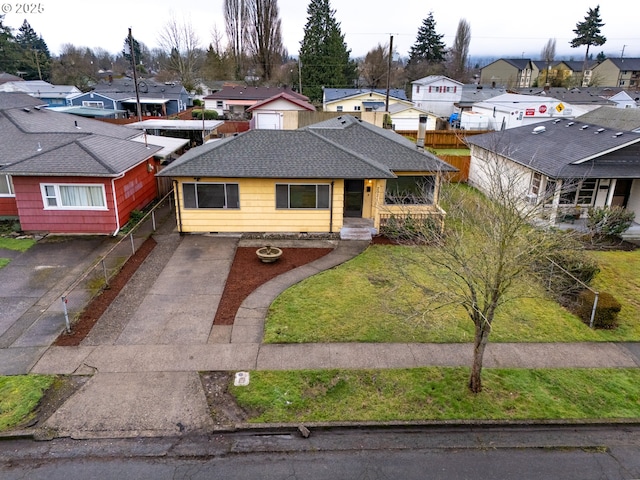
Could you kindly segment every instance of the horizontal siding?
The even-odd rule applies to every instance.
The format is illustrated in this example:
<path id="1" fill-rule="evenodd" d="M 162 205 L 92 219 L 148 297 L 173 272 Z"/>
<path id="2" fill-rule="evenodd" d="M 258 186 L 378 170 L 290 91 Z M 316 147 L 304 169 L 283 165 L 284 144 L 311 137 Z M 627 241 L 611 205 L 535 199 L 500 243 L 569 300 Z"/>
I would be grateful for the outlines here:
<path id="1" fill-rule="evenodd" d="M 116 228 L 116 224 L 113 212 L 113 198 L 109 179 L 89 179 L 81 177 L 13 177 L 19 217 L 22 229 L 26 231 L 75 234 L 112 234 Z M 103 184 L 105 188 L 107 207 L 107 211 L 85 210 L 45 210 L 43 203 L 40 187 L 40 183 Z"/>
<path id="2" fill-rule="evenodd" d="M 157 184 L 155 176 L 156 169 L 154 160 L 150 159 L 131 170 L 121 179 L 116 180 L 115 185 L 119 219 L 122 226 L 129 220 L 131 211 L 136 210 L 141 210 L 158 197 Z M 147 165 L 155 166 L 153 170 L 149 171 Z"/>
<path id="3" fill-rule="evenodd" d="M 18 216 L 18 212 L 17 205 L 15 197 L 0 197 L 0 217 L 5 216 L 13 217 Z"/>
<path id="4" fill-rule="evenodd" d="M 201 183 L 212 182 L 239 183 L 240 209 L 223 210 L 219 209 L 182 209 L 179 215 L 183 232 L 330 232 L 331 213 L 329 209 L 323 210 L 304 209 L 296 210 L 276 210 L 275 205 L 275 183 L 331 183 L 326 181 L 302 180 L 248 179 L 201 179 Z M 333 192 L 333 232 L 337 232 L 342 226 L 344 185 L 342 180 L 335 180 Z M 181 184 L 178 190 L 180 205 L 183 203 Z"/>

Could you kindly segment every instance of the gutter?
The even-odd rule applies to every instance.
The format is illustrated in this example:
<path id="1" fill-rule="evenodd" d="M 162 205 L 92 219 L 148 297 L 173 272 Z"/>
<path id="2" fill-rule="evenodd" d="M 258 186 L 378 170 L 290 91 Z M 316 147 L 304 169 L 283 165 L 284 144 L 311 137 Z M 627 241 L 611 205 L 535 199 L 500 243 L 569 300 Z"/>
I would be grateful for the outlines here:
<path id="1" fill-rule="evenodd" d="M 117 200 L 116 195 L 115 182 L 117 179 L 124 178 L 125 174 L 124 173 L 116 177 L 111 179 L 111 183 L 114 206 L 116 226 L 116 230 L 113 232 L 112 236 L 116 237 L 121 227 L 119 220 L 119 212 Z"/>
<path id="2" fill-rule="evenodd" d="M 176 204 L 177 222 L 178 231 L 182 236 L 183 232 L 182 226 L 181 211 L 179 201 L 178 183 L 177 180 L 173 180 L 173 187 L 175 200 Z"/>

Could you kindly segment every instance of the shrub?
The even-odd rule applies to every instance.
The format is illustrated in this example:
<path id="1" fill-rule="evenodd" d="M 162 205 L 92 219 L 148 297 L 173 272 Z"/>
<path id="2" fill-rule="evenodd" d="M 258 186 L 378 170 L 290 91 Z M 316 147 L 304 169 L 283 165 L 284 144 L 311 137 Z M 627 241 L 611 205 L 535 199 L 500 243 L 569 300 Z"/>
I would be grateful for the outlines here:
<path id="1" fill-rule="evenodd" d="M 390 239 L 402 243 L 421 244 L 432 243 L 440 231 L 440 225 L 435 219 L 430 216 L 412 215 L 411 214 L 401 215 L 396 215 L 392 214 L 380 228 L 380 233 Z"/>
<path id="2" fill-rule="evenodd" d="M 193 102 L 193 106 L 200 106 L 202 105 L 202 101 L 199 99 L 194 99 Z"/>
<path id="3" fill-rule="evenodd" d="M 635 213 L 618 206 L 612 207 L 600 207 L 590 208 L 588 212 L 587 227 L 592 237 L 604 237 L 611 236 L 620 237 L 631 225 L 635 217 Z"/>
<path id="4" fill-rule="evenodd" d="M 551 252 L 545 257 L 541 257 L 533 266 L 534 270 L 538 275 L 545 286 L 557 300 L 561 300 L 565 297 L 573 297 L 583 290 L 584 286 L 558 267 L 552 264 L 549 260 L 554 262 L 586 285 L 590 284 L 599 271 L 598 265 L 596 261 L 582 252 L 577 250 L 560 250 Z"/>
<path id="5" fill-rule="evenodd" d="M 213 110 L 205 110 L 204 112 L 205 118 L 205 120 L 214 120 L 218 119 L 218 115 L 217 111 Z M 202 110 L 200 109 L 193 109 L 192 112 L 192 117 L 197 119 L 200 120 L 202 119 Z"/>
<path id="6" fill-rule="evenodd" d="M 621 304 L 610 294 L 606 292 L 600 292 L 598 298 L 598 302 L 595 313 L 593 326 L 596 328 L 611 329 L 617 327 L 617 316 L 621 309 Z M 590 324 L 591 317 L 595 295 L 591 290 L 583 290 L 578 296 L 576 308 L 577 308 L 577 314 L 586 324 Z"/>

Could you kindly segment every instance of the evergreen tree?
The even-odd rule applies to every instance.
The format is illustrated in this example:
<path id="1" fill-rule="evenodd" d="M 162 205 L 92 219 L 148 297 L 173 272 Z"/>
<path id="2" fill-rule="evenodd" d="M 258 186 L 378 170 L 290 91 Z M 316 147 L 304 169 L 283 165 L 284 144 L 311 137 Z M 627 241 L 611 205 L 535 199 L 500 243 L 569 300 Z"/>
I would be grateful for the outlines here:
<path id="1" fill-rule="evenodd" d="M 442 39 L 445 35 L 436 33 L 436 23 L 433 16 L 433 12 L 430 12 L 427 18 L 424 19 L 418 31 L 416 40 L 409 53 L 408 67 L 410 71 L 410 77 L 412 80 L 429 73 L 435 73 L 442 70 L 446 55 L 446 46 Z"/>
<path id="2" fill-rule="evenodd" d="M 133 52 L 136 64 L 136 69 L 138 74 L 143 74 L 147 73 L 146 69 L 144 66 L 144 61 L 142 48 L 139 42 L 133 37 L 129 41 L 129 36 L 126 36 L 123 43 L 123 49 L 121 53 L 124 59 L 128 62 L 129 68 L 131 68 L 131 62 L 132 58 L 131 53 L 131 45 L 133 45 Z"/>
<path id="3" fill-rule="evenodd" d="M 605 25 L 600 18 L 599 5 L 594 9 L 589 8 L 588 12 L 583 22 L 578 22 L 575 29 L 573 31 L 577 36 L 569 43 L 572 48 L 576 48 L 585 45 L 587 48 L 585 54 L 583 70 L 583 76 L 587 68 L 587 64 L 589 59 L 589 50 L 590 46 L 601 46 L 606 42 L 606 38 L 601 33 L 601 28 Z"/>
<path id="4" fill-rule="evenodd" d="M 330 8 L 329 0 L 311 0 L 307 10 L 308 17 L 299 54 L 301 65 L 303 93 L 313 101 L 318 102 L 322 100 L 322 88 L 351 88 L 357 78 L 357 66 L 350 58 L 350 52 L 344 40 L 344 36 L 341 32 L 340 25 L 335 19 L 335 11 Z"/>
<path id="5" fill-rule="evenodd" d="M 11 28 L 3 24 L 4 16 L 0 14 L 0 72 L 5 72 L 16 76 L 19 69 L 19 62 L 20 56 L 19 47 L 16 42 Z"/>
<path id="6" fill-rule="evenodd" d="M 25 19 L 15 38 L 17 44 L 20 48 L 20 54 L 19 69 L 23 74 L 24 80 L 33 80 L 37 79 L 44 80 L 49 80 L 51 76 L 51 56 L 47 45 L 41 36 L 40 37 Z"/>

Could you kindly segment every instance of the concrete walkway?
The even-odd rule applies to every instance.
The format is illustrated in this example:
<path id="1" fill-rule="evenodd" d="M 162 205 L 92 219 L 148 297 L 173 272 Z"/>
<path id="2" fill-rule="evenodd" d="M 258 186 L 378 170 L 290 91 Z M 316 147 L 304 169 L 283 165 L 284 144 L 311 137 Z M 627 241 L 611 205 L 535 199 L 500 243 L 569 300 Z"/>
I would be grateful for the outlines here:
<path id="1" fill-rule="evenodd" d="M 303 279 L 353 258 L 367 247 L 368 242 L 336 241 L 334 251 L 318 260 L 282 275 L 260 287 L 242 303 L 232 327 L 213 326 L 213 321 L 237 245 L 256 246 L 250 241 L 229 237 L 207 236 L 180 236 L 170 228 L 164 228 L 155 235 L 158 244 L 81 345 L 76 347 L 39 347 L 37 363 L 23 362 L 23 367 L 33 373 L 87 375 L 92 377 L 43 425 L 60 435 L 78 438 L 177 435 L 193 432 L 211 432 L 213 425 L 198 371 L 409 368 L 427 366 L 470 366 L 472 344 L 308 344 L 266 345 L 261 343 L 265 317 L 270 304 L 283 290 Z M 485 354 L 485 367 L 542 368 L 640 368 L 640 343 L 605 343 L 547 344 L 533 343 L 503 344 L 490 343 Z M 296 242 L 271 242 L 276 246 L 309 246 L 313 244 Z"/>

